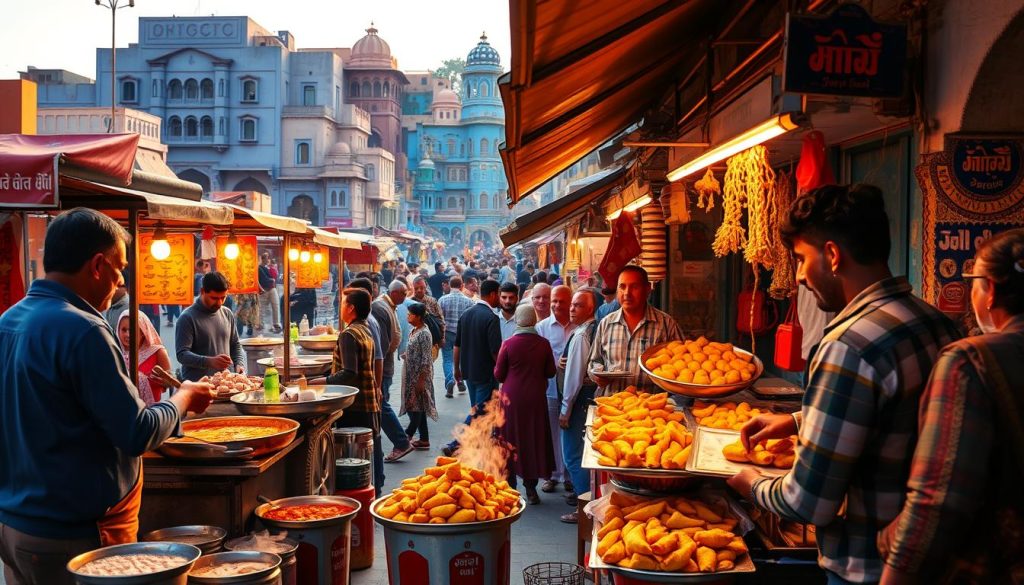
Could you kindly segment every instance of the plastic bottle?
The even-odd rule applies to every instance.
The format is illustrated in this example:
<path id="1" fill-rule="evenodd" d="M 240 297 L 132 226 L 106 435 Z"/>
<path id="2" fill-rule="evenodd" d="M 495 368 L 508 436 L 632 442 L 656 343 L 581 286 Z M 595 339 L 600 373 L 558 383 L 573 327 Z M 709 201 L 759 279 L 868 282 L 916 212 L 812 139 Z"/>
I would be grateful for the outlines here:
<path id="1" fill-rule="evenodd" d="M 309 332 L 310 327 L 307 315 L 303 315 L 303 316 L 299 324 L 299 336 L 307 336 Z"/>
<path id="2" fill-rule="evenodd" d="M 264 385 L 265 402 L 280 402 L 280 380 L 278 371 L 272 366 L 265 370 L 263 386 Z"/>
<path id="3" fill-rule="evenodd" d="M 299 335 L 299 329 L 298 324 L 292 323 L 290 327 L 290 340 L 294 343 L 298 341 Z"/>

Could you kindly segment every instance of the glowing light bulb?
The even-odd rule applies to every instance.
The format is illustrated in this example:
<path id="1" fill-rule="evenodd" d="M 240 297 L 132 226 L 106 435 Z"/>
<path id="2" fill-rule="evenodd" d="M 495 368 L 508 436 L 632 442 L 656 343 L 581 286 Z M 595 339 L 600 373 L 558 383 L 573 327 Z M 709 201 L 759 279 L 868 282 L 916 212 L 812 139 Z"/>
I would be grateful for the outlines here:
<path id="1" fill-rule="evenodd" d="M 165 231 L 162 227 L 158 227 L 155 231 L 150 248 L 150 253 L 153 258 L 159 261 L 165 260 L 170 256 L 171 248 L 167 240 L 167 236 Z"/>
<path id="2" fill-rule="evenodd" d="M 228 242 L 224 249 L 224 254 L 227 259 L 232 260 L 236 259 L 240 253 L 240 249 L 235 235 L 231 234 L 228 239 Z"/>
<path id="3" fill-rule="evenodd" d="M 313 254 L 313 261 L 318 264 L 322 263 L 324 259 L 322 253 L 318 251 Z"/>
<path id="4" fill-rule="evenodd" d="M 300 262 L 304 263 L 308 263 L 310 261 L 311 255 L 309 251 L 304 249 L 300 252 Z"/>
<path id="5" fill-rule="evenodd" d="M 299 259 L 300 253 L 298 249 L 293 247 L 289 249 L 289 258 L 291 261 L 295 261 Z"/>

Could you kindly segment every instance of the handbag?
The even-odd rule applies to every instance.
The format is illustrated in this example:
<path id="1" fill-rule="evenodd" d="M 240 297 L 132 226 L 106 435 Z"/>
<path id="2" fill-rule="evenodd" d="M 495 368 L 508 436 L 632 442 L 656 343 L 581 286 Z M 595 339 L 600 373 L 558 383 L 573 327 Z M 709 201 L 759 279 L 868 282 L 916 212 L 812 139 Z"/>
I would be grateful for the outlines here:
<path id="1" fill-rule="evenodd" d="M 775 340 L 774 363 L 783 370 L 796 372 L 803 371 L 805 367 L 805 361 L 802 356 L 802 328 L 800 324 L 797 309 L 796 295 L 793 295 L 787 314 L 783 323 L 779 325 L 776 332 Z"/>
<path id="2" fill-rule="evenodd" d="M 768 299 L 764 291 L 754 288 L 753 283 L 749 283 L 740 293 L 737 300 L 737 311 L 736 326 L 737 332 L 747 335 L 760 335 L 775 327 L 777 320 L 776 305 Z"/>

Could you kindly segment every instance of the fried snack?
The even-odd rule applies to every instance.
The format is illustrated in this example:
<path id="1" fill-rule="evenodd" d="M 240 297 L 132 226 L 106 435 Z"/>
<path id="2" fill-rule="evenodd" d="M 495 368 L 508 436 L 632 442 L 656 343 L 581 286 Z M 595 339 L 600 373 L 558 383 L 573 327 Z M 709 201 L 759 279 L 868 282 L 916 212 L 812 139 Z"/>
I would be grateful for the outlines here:
<path id="1" fill-rule="evenodd" d="M 520 504 L 520 494 L 511 488 L 505 480 L 497 480 L 494 476 L 477 469 L 464 466 L 456 459 L 448 457 L 437 457 L 436 466 L 426 468 L 421 476 L 403 480 L 398 488 L 376 508 L 377 514 L 394 521 L 421 524 L 460 523 L 479 522 L 503 518 L 517 512 Z"/>
<path id="2" fill-rule="evenodd" d="M 740 430 L 747 422 L 760 415 L 769 413 L 769 410 L 755 407 L 746 402 L 735 403 L 731 401 L 720 403 L 703 402 L 698 400 L 690 409 L 698 425 L 707 427 L 723 429 Z"/>
<path id="3" fill-rule="evenodd" d="M 703 336 L 694 341 L 672 341 L 648 359 L 644 364 L 654 375 L 679 382 L 701 385 L 718 386 L 749 381 L 757 371 L 750 354 L 736 351 L 732 344 L 711 342 Z"/>
<path id="4" fill-rule="evenodd" d="M 679 469 L 685 467 L 693 437 L 683 424 L 684 416 L 682 411 L 678 411 L 665 393 L 652 394 L 638 391 L 632 386 L 621 392 L 607 397 L 597 398 L 597 413 L 593 425 L 594 441 L 591 446 L 598 454 L 598 464 L 607 467 Z"/>
<path id="5" fill-rule="evenodd" d="M 795 446 L 798 438 L 793 436 L 788 438 L 768 440 L 755 446 L 752 451 L 748 451 L 743 447 L 742 442 L 738 441 L 724 446 L 722 450 L 723 456 L 730 461 L 740 463 L 750 463 L 761 466 L 782 469 L 788 469 L 792 467 L 795 461 Z"/>
<path id="6" fill-rule="evenodd" d="M 640 499 L 613 491 L 603 512 L 603 525 L 598 526 L 595 552 L 605 563 L 626 568 L 670 572 L 701 572 L 710 573 L 734 569 L 738 557 L 746 553 L 746 544 L 730 530 L 739 522 L 728 515 L 728 510 L 719 504 L 710 504 L 685 497 L 650 499 Z"/>

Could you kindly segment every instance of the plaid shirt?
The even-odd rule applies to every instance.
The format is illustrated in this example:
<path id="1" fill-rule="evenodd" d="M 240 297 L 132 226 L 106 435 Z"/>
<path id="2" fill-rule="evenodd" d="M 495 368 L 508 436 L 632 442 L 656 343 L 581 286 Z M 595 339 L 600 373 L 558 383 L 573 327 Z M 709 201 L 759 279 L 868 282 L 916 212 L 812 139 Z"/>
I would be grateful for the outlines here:
<path id="1" fill-rule="evenodd" d="M 360 390 L 349 410 L 363 412 L 381 412 L 380 397 L 377 392 L 374 376 L 374 342 L 366 320 L 357 320 L 352 322 L 341 332 L 333 353 L 331 373 L 327 378 L 327 383 L 354 386 Z"/>
<path id="2" fill-rule="evenodd" d="M 757 505 L 788 519 L 817 526 L 820 566 L 852 582 L 879 581 L 883 567 L 876 545 L 877 531 L 896 517 L 902 507 L 917 428 L 917 406 L 928 375 L 942 348 L 959 336 L 953 323 L 935 308 L 912 295 L 910 284 L 902 277 L 884 279 L 863 290 L 829 325 L 809 364 L 795 466 L 785 477 L 756 480 L 751 494 Z"/>
<path id="3" fill-rule="evenodd" d="M 443 296 L 437 301 L 444 315 L 445 327 L 446 331 L 454 335 L 458 328 L 458 322 L 462 315 L 475 304 L 474 300 L 464 294 L 461 290 L 453 289 L 451 292 Z"/>
<path id="4" fill-rule="evenodd" d="M 964 340 L 946 348 L 936 364 L 920 402 L 919 435 L 911 469 L 907 499 L 898 517 L 879 535 L 878 543 L 887 564 L 903 572 L 916 573 L 926 582 L 1002 582 L 1007 565 L 1024 561 L 1024 537 L 1010 526 L 1019 523 L 1022 505 L 1019 491 L 1024 471 L 1012 454 L 1024 447 L 1024 432 L 1021 428 L 1024 401 L 1017 397 L 1016 406 L 1006 404 L 1005 395 L 1019 395 L 1019 389 L 1024 388 L 1024 368 L 1000 368 L 1006 384 L 1001 386 L 995 377 L 1000 373 L 990 371 L 976 346 L 983 346 L 993 364 L 1019 364 L 1024 362 L 1024 316 L 1017 316 L 998 333 Z M 999 521 L 1017 514 L 1018 522 Z M 1000 409 L 1011 419 L 1004 425 Z"/>
<path id="5" fill-rule="evenodd" d="M 642 372 L 639 367 L 639 356 L 649 347 L 665 342 L 683 339 L 682 333 L 676 322 L 667 314 L 648 305 L 645 315 L 632 332 L 629 331 L 622 309 L 614 311 L 600 322 L 596 331 L 590 356 L 591 363 L 603 366 L 604 371 L 615 372 L 627 370 L 633 373 L 632 377 L 622 380 L 613 380 L 607 387 L 599 389 L 598 394 L 604 396 L 620 391 L 631 385 L 635 385 L 639 390 L 661 392 Z"/>

